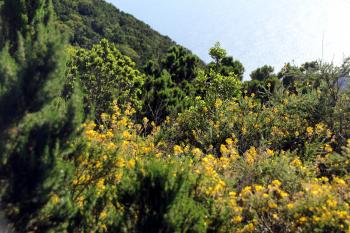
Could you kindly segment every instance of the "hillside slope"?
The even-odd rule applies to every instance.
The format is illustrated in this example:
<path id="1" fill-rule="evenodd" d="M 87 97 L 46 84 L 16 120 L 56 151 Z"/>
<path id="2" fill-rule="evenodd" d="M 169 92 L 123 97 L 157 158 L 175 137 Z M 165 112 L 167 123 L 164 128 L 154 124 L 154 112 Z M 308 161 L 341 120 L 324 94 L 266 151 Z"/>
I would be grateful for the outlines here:
<path id="1" fill-rule="evenodd" d="M 78 45 L 82 47 L 89 48 L 94 44 L 98 42 L 104 37 L 116 44 L 123 54 L 130 56 L 139 65 L 144 65 L 149 59 L 157 60 L 172 46 L 176 44 L 168 37 L 162 35 L 154 30 L 148 25 L 137 19 L 131 15 L 123 12 L 118 9 L 113 5 L 102 0 L 53 0 L 54 6 L 59 19 L 62 23 L 61 28 L 70 35 L 70 42 L 74 45 Z"/>

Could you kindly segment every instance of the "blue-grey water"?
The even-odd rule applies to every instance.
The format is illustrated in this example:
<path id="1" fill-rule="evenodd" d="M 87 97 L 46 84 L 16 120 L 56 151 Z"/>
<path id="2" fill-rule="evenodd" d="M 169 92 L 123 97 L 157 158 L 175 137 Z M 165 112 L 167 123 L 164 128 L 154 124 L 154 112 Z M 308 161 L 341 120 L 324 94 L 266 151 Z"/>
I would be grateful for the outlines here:
<path id="1" fill-rule="evenodd" d="M 321 59 L 339 64 L 345 56 L 350 56 L 350 0 L 108 0 L 124 11 L 130 13 L 148 24 L 153 28 L 163 34 L 167 35 L 180 44 L 184 45 L 198 55 L 205 61 L 209 62 L 208 49 L 217 41 L 221 42 L 222 46 L 227 49 L 228 53 L 241 61 L 246 69 L 245 78 L 249 78 L 249 73 L 254 69 L 265 64 L 273 65 L 277 70 L 281 68 L 285 62 L 293 62 L 297 65 L 309 60 Z"/>

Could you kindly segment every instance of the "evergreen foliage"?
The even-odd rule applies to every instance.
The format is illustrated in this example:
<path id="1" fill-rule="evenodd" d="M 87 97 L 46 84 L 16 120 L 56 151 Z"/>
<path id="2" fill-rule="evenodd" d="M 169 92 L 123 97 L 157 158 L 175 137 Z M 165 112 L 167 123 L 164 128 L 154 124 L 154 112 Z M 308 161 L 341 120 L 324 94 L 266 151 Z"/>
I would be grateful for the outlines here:
<path id="1" fill-rule="evenodd" d="M 186 101 L 186 97 L 192 97 L 195 91 L 194 89 L 193 82 L 197 75 L 199 70 L 202 65 L 199 59 L 189 51 L 179 46 L 172 46 L 167 53 L 159 65 L 152 61 L 148 62 L 144 67 L 144 71 L 147 76 L 145 87 L 144 110 L 143 112 L 145 116 L 154 121 L 158 124 L 162 122 L 167 116 L 181 112 L 188 106 L 188 101 Z"/>
<path id="2" fill-rule="evenodd" d="M 68 102 L 63 101 L 60 96 L 63 87 L 66 58 L 64 40 L 53 25 L 53 18 L 51 1 L 43 0 L 29 1 L 11 0 L 5 0 L 1 11 L 5 12 L 2 19 L 6 45 L 1 50 L 0 78 L 1 82 L 0 103 L 1 112 L 0 116 L 1 128 L 1 178 L 3 182 L 1 202 L 7 215 L 17 229 L 22 232 L 35 230 L 39 226 L 44 229 L 53 225 L 55 221 L 65 221 L 65 217 L 53 220 L 51 215 L 45 214 L 44 209 L 54 191 L 66 195 L 69 191 L 62 188 L 69 174 L 69 164 L 63 162 L 67 153 L 67 142 L 72 139 L 81 121 L 81 113 L 79 96 L 76 92 Z"/>

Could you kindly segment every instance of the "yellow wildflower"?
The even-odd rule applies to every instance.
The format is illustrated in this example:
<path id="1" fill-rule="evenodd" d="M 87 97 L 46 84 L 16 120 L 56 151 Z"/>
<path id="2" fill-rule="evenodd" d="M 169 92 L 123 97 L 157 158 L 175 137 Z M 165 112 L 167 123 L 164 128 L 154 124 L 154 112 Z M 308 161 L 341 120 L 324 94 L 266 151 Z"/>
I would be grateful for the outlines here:
<path id="1" fill-rule="evenodd" d="M 333 149 L 329 144 L 325 144 L 324 146 L 324 150 L 329 153 L 333 152 Z"/>
<path id="2" fill-rule="evenodd" d="M 147 126 L 149 121 L 147 117 L 144 117 L 143 120 L 143 124 L 145 128 Z"/>
<path id="3" fill-rule="evenodd" d="M 258 192 L 260 192 L 264 190 L 264 187 L 260 185 L 254 185 L 255 190 Z"/>
<path id="4" fill-rule="evenodd" d="M 245 232 L 253 232 L 255 229 L 255 227 L 253 223 L 250 223 L 246 225 L 243 230 Z"/>
<path id="5" fill-rule="evenodd" d="M 346 182 L 342 179 L 338 177 L 334 177 L 333 181 L 335 181 L 333 182 L 341 186 L 346 186 Z"/>
<path id="6" fill-rule="evenodd" d="M 104 185 L 105 180 L 106 179 L 102 178 L 100 179 L 99 179 L 96 185 L 97 192 L 98 196 L 101 192 L 102 190 L 103 192 L 106 188 L 105 183 Z"/>
<path id="7" fill-rule="evenodd" d="M 225 141 L 227 145 L 232 145 L 233 144 L 233 140 L 231 138 L 227 138 Z"/>
<path id="8" fill-rule="evenodd" d="M 200 158 L 203 154 L 203 153 L 199 148 L 195 148 L 192 150 L 192 154 L 197 158 Z"/>
<path id="9" fill-rule="evenodd" d="M 273 209 L 278 207 L 276 203 L 273 201 L 269 201 L 268 204 L 269 208 Z"/>
<path id="10" fill-rule="evenodd" d="M 173 149 L 174 150 L 174 154 L 177 155 L 179 155 L 183 153 L 183 150 L 181 146 L 177 145 L 175 145 Z"/>
<path id="11" fill-rule="evenodd" d="M 226 146 L 222 144 L 220 147 L 220 151 L 223 156 L 227 156 L 229 153 L 229 151 Z"/>
<path id="12" fill-rule="evenodd" d="M 266 151 L 267 155 L 272 156 L 274 155 L 274 151 L 270 149 L 267 149 Z"/>
<path id="13" fill-rule="evenodd" d="M 136 163 L 135 159 L 130 159 L 128 162 L 128 168 L 133 169 L 134 168 Z"/>
<path id="14" fill-rule="evenodd" d="M 131 136 L 131 135 L 128 131 L 124 131 L 122 134 L 123 138 L 126 140 L 130 140 Z"/>
<path id="15" fill-rule="evenodd" d="M 58 195 L 57 194 L 53 194 L 51 198 L 52 203 L 55 205 L 57 205 L 60 201 L 60 199 Z"/>
<path id="16" fill-rule="evenodd" d="M 104 209 L 100 214 L 100 219 L 102 219 L 102 220 L 106 218 L 108 217 L 106 216 L 108 216 L 106 211 Z"/>
<path id="17" fill-rule="evenodd" d="M 307 127 L 306 131 L 308 136 L 312 136 L 312 135 L 314 131 L 312 127 Z"/>
<path id="18" fill-rule="evenodd" d="M 215 104 L 215 108 L 220 108 L 221 107 L 223 102 L 222 101 L 221 99 L 216 99 Z"/>
<path id="19" fill-rule="evenodd" d="M 337 201 L 333 199 L 330 199 L 326 201 L 327 206 L 331 207 L 332 208 L 336 207 L 337 205 Z"/>
<path id="20" fill-rule="evenodd" d="M 278 187 L 281 186 L 281 182 L 278 180 L 274 180 L 273 179 L 272 184 Z"/>
<path id="21" fill-rule="evenodd" d="M 233 222 L 237 224 L 238 223 L 242 222 L 243 218 L 242 216 L 238 215 L 233 218 Z"/>
<path id="22" fill-rule="evenodd" d="M 307 217 L 303 216 L 298 219 L 298 223 L 303 224 L 307 222 Z"/>

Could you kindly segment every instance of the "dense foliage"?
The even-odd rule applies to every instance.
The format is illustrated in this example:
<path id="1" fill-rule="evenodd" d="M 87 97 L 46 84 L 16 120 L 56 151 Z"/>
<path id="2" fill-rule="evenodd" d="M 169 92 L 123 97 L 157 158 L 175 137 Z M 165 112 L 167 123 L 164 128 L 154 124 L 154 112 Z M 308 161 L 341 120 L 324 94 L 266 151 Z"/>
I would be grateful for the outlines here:
<path id="1" fill-rule="evenodd" d="M 71 59 L 67 73 L 67 80 L 65 85 L 65 89 L 63 94 L 65 98 L 69 98 L 74 89 L 75 84 L 79 79 L 85 98 L 85 109 L 86 113 L 95 113 L 97 117 L 104 112 L 111 112 L 112 104 L 114 100 L 121 105 L 128 103 L 137 108 L 141 108 L 141 97 L 144 78 L 135 67 L 135 63 L 128 57 L 122 55 L 114 44 L 109 43 L 105 38 L 100 43 L 93 46 L 91 50 L 87 50 L 82 48 L 71 50 Z"/>
<path id="2" fill-rule="evenodd" d="M 0 54 L 0 107 L 1 137 L 0 151 L 2 195 L 1 202 L 2 208 L 12 221 L 16 223 L 21 231 L 33 231 L 39 226 L 44 229 L 52 223 L 44 223 L 42 219 L 58 218 L 45 214 L 52 209 L 50 198 L 53 192 L 58 192 L 63 196 L 69 194 L 69 190 L 61 188 L 67 181 L 67 175 L 70 171 L 70 167 L 64 160 L 71 149 L 67 142 L 74 137 L 77 130 L 82 121 L 82 110 L 80 106 L 79 87 L 74 91 L 70 99 L 65 101 L 60 97 L 65 78 L 64 71 L 66 59 L 64 39 L 53 25 L 53 12 L 51 2 L 44 0 L 36 0 L 35 4 L 24 1 L 5 0 L 3 8 L 3 33 L 8 39 Z"/>
<path id="3" fill-rule="evenodd" d="M 252 81 L 241 82 L 244 69 L 241 63 L 235 60 L 217 43 L 209 52 L 214 61 L 205 66 L 187 50 L 177 46 L 169 48 L 160 61 L 146 60 L 141 73 L 131 58 L 120 52 L 117 45 L 105 39 L 96 41 L 85 48 L 72 47 L 67 44 L 54 19 L 53 8 L 50 0 L 4 0 L 1 13 L 0 93 L 0 216 L 7 216 L 9 230 L 20 232 L 288 232 L 350 232 L 350 116 L 349 99 L 350 60 L 346 58 L 341 66 L 315 61 L 298 66 L 288 64 L 277 74 L 270 65 L 259 68 L 251 74 Z M 70 2 L 62 1 L 79 9 L 83 15 L 93 15 L 98 4 L 109 6 L 101 1 Z"/>
<path id="4" fill-rule="evenodd" d="M 170 38 L 161 35 L 157 32 L 150 28 L 150 26 L 138 20 L 132 16 L 119 10 L 114 6 L 102 0 L 53 0 L 54 6 L 60 21 L 60 28 L 69 34 L 71 44 L 86 48 L 90 48 L 104 38 L 116 44 L 119 50 L 125 55 L 130 57 L 140 66 L 145 64 L 150 60 L 159 61 L 171 46 L 176 45 Z"/>

